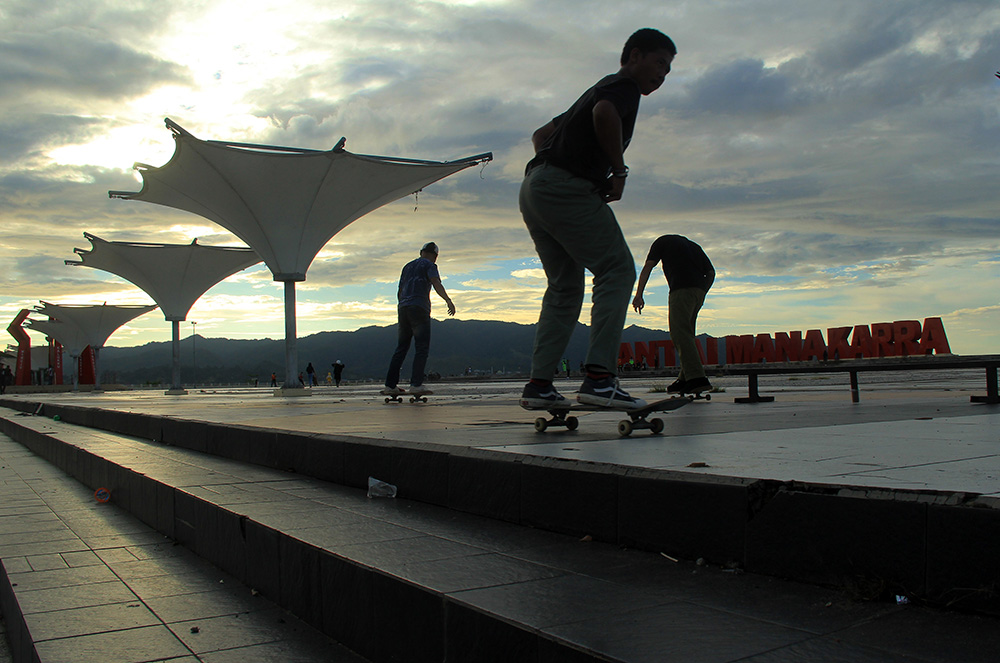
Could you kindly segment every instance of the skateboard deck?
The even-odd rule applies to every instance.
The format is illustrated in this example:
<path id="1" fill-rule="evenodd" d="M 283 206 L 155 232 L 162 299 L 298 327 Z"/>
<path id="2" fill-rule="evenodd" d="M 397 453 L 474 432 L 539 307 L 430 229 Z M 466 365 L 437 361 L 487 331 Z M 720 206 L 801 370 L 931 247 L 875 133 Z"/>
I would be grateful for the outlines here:
<path id="1" fill-rule="evenodd" d="M 631 409 L 620 407 L 615 408 L 579 403 L 570 402 L 563 408 L 544 408 L 552 418 L 538 417 L 533 424 L 537 433 L 545 432 L 549 427 L 564 427 L 571 431 L 577 429 L 580 420 L 571 413 L 581 411 L 613 411 L 625 413 L 630 418 L 619 421 L 618 432 L 621 437 L 627 437 L 636 429 L 648 429 L 654 434 L 659 434 L 664 428 L 664 422 L 661 418 L 646 419 L 649 414 L 675 410 L 695 400 L 695 396 L 673 396 L 647 404 L 643 408 Z"/>
<path id="2" fill-rule="evenodd" d="M 404 399 L 408 399 L 410 403 L 417 403 L 419 402 L 426 403 L 427 401 L 426 395 L 432 395 L 434 392 L 426 392 L 421 395 L 410 395 L 405 393 L 393 395 L 384 396 L 385 403 L 395 402 L 400 404 Z"/>

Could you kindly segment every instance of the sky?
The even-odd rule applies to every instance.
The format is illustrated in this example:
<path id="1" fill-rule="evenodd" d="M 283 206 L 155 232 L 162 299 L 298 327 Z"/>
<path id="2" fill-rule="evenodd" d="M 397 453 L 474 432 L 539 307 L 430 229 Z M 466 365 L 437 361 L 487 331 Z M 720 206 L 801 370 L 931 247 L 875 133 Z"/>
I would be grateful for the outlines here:
<path id="1" fill-rule="evenodd" d="M 399 270 L 431 239 L 442 248 L 437 266 L 461 318 L 532 323 L 537 319 L 545 279 L 516 205 L 532 132 L 560 113 L 600 77 L 616 71 L 624 40 L 637 28 L 654 27 L 671 36 L 679 48 L 672 72 L 658 92 L 642 99 L 634 140 L 625 154 L 631 170 L 622 200 L 612 205 L 638 265 L 656 236 L 677 232 L 702 244 L 719 273 L 699 318 L 698 331 L 717 336 L 795 331 L 941 316 L 954 353 L 1000 353 L 1000 79 L 1000 5 L 994 0 L 753 0 L 624 0 L 613 5 L 585 0 L 298 0 L 293 3 L 264 0 L 2 0 L 0 13 L 0 320 L 40 304 L 149 304 L 152 300 L 129 282 L 100 270 L 63 264 L 90 246 L 83 232 L 114 241 L 243 246 L 240 240 L 205 218 L 145 202 L 108 199 L 108 190 L 139 191 L 134 162 L 163 166 L 175 149 L 163 118 L 170 118 L 199 138 L 328 150 L 343 136 L 351 153 L 445 161 L 492 151 L 492 163 L 463 171 L 358 219 L 326 244 L 297 288 L 297 335 L 394 323 Z M 284 338 L 283 289 L 262 263 L 213 286 L 189 311 L 182 333 L 225 338 Z M 130 346 L 170 339 L 170 326 L 156 310 L 119 328 L 107 345 Z M 631 312 L 626 323 L 667 330 L 667 285 L 658 269 L 651 279 L 642 316 Z M 444 305 L 435 297 L 434 318 L 447 318 Z"/>

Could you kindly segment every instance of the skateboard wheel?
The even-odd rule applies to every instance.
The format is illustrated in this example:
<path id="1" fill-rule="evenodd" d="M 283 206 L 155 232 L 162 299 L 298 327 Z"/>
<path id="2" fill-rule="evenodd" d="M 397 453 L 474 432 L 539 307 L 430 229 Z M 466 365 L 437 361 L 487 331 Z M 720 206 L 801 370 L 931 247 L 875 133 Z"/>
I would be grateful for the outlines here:
<path id="1" fill-rule="evenodd" d="M 534 425 L 536 432 L 541 433 L 545 431 L 548 424 L 546 418 L 540 417 L 535 420 Z"/>
<path id="2" fill-rule="evenodd" d="M 664 423 L 662 419 L 658 418 L 655 418 L 650 421 L 650 426 L 652 434 L 657 434 L 661 433 L 664 429 Z"/>
<path id="3" fill-rule="evenodd" d="M 632 433 L 633 429 L 632 422 L 628 420 L 621 420 L 618 425 L 618 432 L 621 437 L 627 437 Z"/>
<path id="4" fill-rule="evenodd" d="M 392 399 L 386 396 L 385 401 L 386 404 L 390 402 Z"/>
<path id="5" fill-rule="evenodd" d="M 579 424 L 578 418 L 574 416 L 571 416 L 566 419 L 566 426 L 569 431 L 573 431 L 577 429 Z"/>
<path id="6" fill-rule="evenodd" d="M 711 399 L 711 395 L 710 393 L 706 393 L 704 397 L 706 401 L 710 401 Z"/>

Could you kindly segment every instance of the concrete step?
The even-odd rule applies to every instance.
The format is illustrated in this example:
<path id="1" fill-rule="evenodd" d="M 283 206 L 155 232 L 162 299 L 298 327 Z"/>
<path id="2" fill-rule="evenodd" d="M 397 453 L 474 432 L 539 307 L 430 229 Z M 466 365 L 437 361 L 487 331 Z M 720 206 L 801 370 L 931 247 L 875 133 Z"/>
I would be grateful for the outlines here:
<path id="1" fill-rule="evenodd" d="M 185 418 L 126 408 L 8 398 L 0 403 L 41 416 L 283 471 L 363 490 L 370 475 L 399 486 L 400 497 L 509 523 L 670 555 L 678 559 L 698 559 L 755 573 L 850 589 L 860 585 L 882 587 L 881 595 L 901 594 L 942 606 L 1000 614 L 1000 568 L 994 562 L 1000 544 L 1000 499 L 994 494 L 957 490 L 895 488 L 908 473 L 891 474 L 881 483 L 851 484 L 857 477 L 811 481 L 752 478 L 759 475 L 727 476 L 724 470 L 671 470 L 616 464 L 613 452 L 604 463 L 535 453 L 473 446 L 468 440 L 479 439 L 469 426 L 452 426 L 468 442 L 463 446 L 427 443 L 441 432 L 439 420 L 419 442 L 302 432 L 228 423 L 226 417 L 189 401 L 167 412 L 185 412 Z M 982 458 L 984 446 L 978 446 L 970 458 L 949 456 L 952 473 L 960 470 L 973 477 L 989 473 L 996 461 Z M 276 407 L 273 402 L 244 404 L 229 397 L 223 409 L 238 421 L 260 408 Z M 738 453 L 752 456 L 764 433 L 741 433 Z M 792 434 L 788 443 L 806 455 L 819 452 Z M 446 405 L 432 412 L 447 422 L 458 421 Z M 370 422 L 372 409 L 350 410 L 351 415 Z M 989 427 L 988 417 L 969 417 L 971 427 Z M 947 433 L 921 429 L 919 435 L 957 434 L 954 423 Z M 891 460 L 905 466 L 905 446 Z M 928 461 L 917 473 L 933 474 L 934 462 Z M 636 449 L 643 441 L 615 441 Z M 137 508 L 153 508 L 146 499 Z M 656 445 L 675 443 L 666 437 Z M 852 411 L 847 421 L 862 415 Z M 158 522 L 151 513 L 146 522 Z"/>
<path id="2" fill-rule="evenodd" d="M 953 660 L 986 661 L 1000 643 L 996 620 L 885 603 L 861 603 L 835 591 L 670 559 L 665 556 L 534 529 L 406 499 L 369 499 L 361 490 L 195 451 L 36 417 L 9 413 L 0 420 L 6 433 L 85 484 L 82 495 L 108 487 L 112 504 L 130 512 L 156 531 L 156 540 L 109 537 L 111 548 L 160 545 L 172 551 L 189 550 L 232 576 L 223 586 L 245 585 L 244 598 L 254 592 L 295 614 L 299 619 L 370 661 L 531 661 L 735 661 L 819 659 L 922 661 L 929 647 L 946 648 Z M 960 636 L 940 636 L 940 624 L 954 623 Z M 86 540 L 71 551 L 99 555 Z M 26 555 L 0 547 L 2 561 Z M 194 652 L 195 660 L 214 660 L 215 654 Z M 216 578 L 210 573 L 196 576 L 205 584 Z M 5 599 L 4 613 L 17 610 Z M 177 583 L 172 574 L 162 583 Z"/>
<path id="3" fill-rule="evenodd" d="M 92 490 L 6 436 L 0 434 L 0 602 L 7 632 L 0 645 L 0 661 L 54 663 L 97 661 L 134 662 L 157 661 L 196 662 L 334 661 L 338 663 L 364 663 L 364 659 L 333 641 L 266 598 L 251 591 L 232 576 L 175 543 L 114 504 L 97 501 Z"/>

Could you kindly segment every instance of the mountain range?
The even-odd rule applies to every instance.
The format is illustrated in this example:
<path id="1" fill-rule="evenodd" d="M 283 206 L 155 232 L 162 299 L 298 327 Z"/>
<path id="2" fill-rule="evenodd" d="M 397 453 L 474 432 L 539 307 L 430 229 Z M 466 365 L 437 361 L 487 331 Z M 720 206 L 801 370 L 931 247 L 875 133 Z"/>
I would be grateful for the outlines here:
<path id="1" fill-rule="evenodd" d="M 447 319 L 442 321 L 432 320 L 432 337 L 427 372 L 443 376 L 496 374 L 523 375 L 529 371 L 535 326 L 507 322 Z M 268 384 L 273 371 L 281 383 L 284 377 L 285 349 L 284 339 L 241 340 L 193 335 L 181 340 L 181 376 L 183 384 L 242 384 L 251 383 Z M 396 325 L 364 327 L 355 331 L 323 332 L 299 338 L 297 342 L 299 370 L 304 372 L 307 364 L 312 363 L 321 382 L 338 358 L 345 364 L 344 380 L 382 380 L 396 344 L 397 334 Z M 166 341 L 131 347 L 104 347 L 100 355 L 101 382 L 128 384 L 170 384 L 172 368 L 172 342 Z M 585 356 L 589 327 L 578 323 L 566 352 L 570 367 L 576 371 Z M 669 339 L 669 332 L 632 325 L 623 331 L 623 342 Z M 413 351 L 412 347 L 403 368 L 404 379 L 408 375 Z"/>

